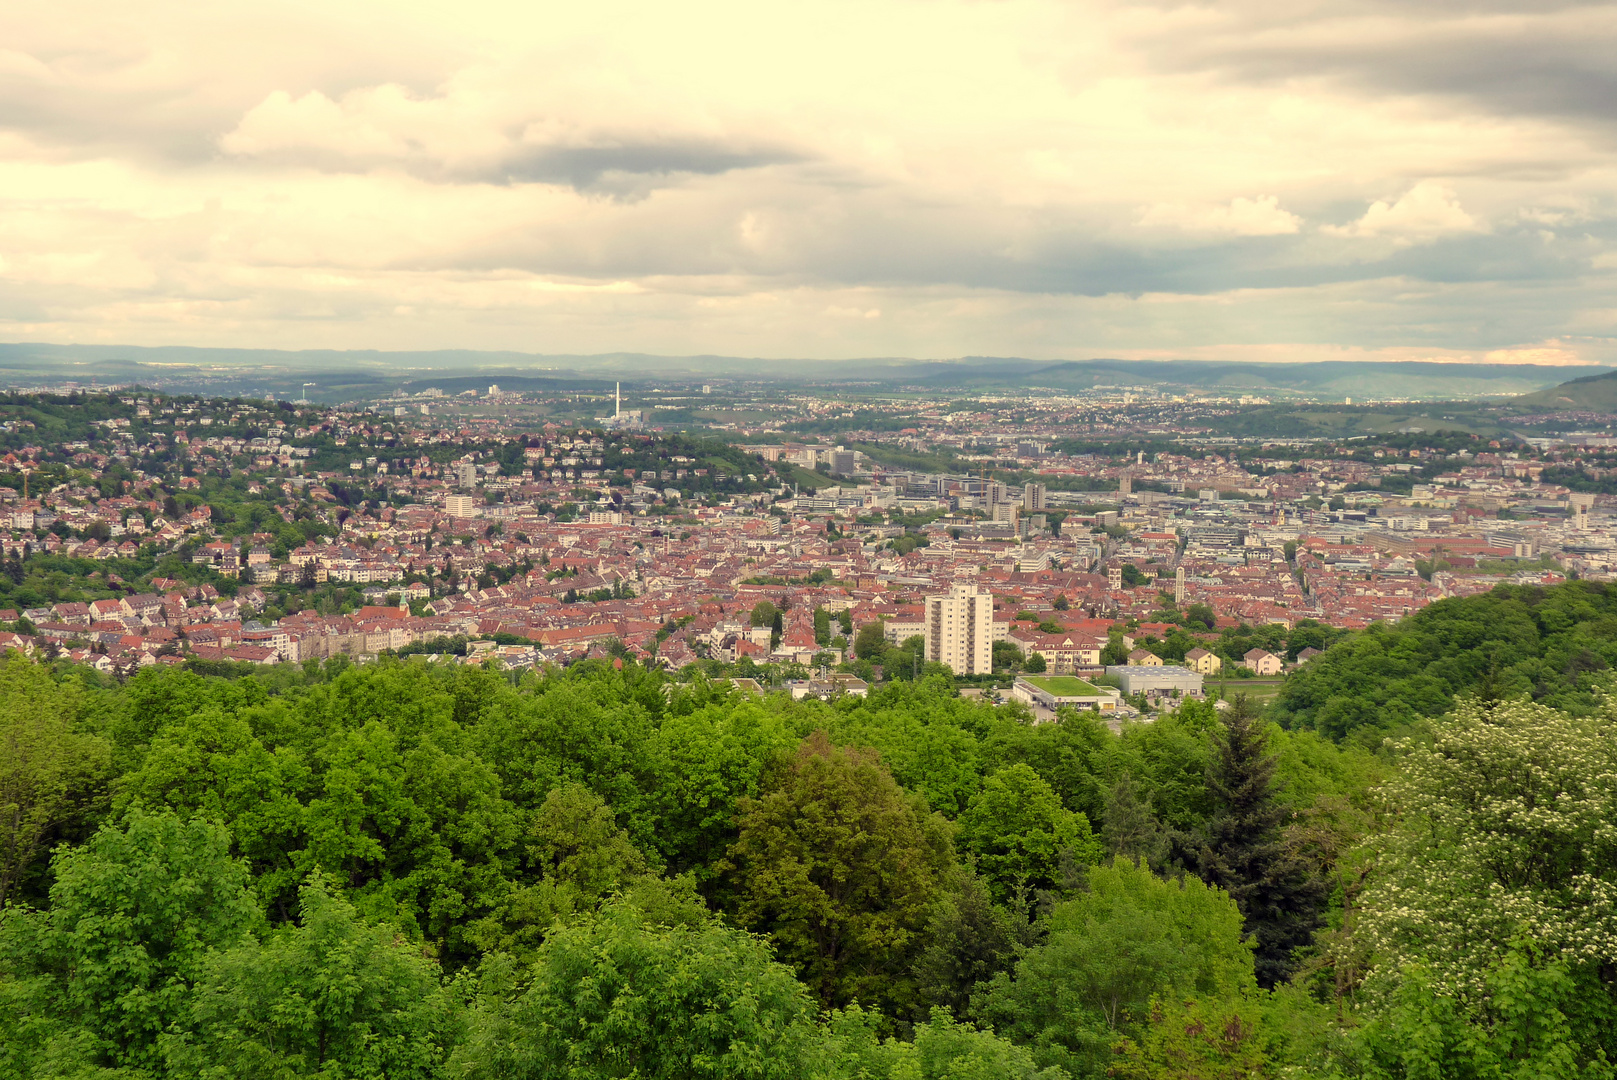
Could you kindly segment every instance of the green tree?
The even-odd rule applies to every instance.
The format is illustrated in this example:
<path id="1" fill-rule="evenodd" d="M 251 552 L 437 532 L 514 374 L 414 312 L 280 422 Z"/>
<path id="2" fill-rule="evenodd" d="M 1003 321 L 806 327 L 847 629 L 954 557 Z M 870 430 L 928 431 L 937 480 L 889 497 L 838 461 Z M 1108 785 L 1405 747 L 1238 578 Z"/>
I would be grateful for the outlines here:
<path id="1" fill-rule="evenodd" d="M 618 824 L 606 800 L 576 781 L 550 791 L 542 804 L 530 830 L 532 853 L 545 878 L 577 890 L 582 897 L 601 899 L 647 871 L 646 861 Z"/>
<path id="2" fill-rule="evenodd" d="M 584 785 L 572 781 L 550 791 L 535 816 L 528 835 L 529 860 L 539 879 L 525 885 L 512 884 L 510 892 L 475 929 L 476 941 L 485 950 L 505 950 L 525 959 L 537 948 L 556 921 L 595 909 L 603 900 L 633 883 L 647 871 L 646 859 L 620 827 L 607 802 Z"/>
<path id="3" fill-rule="evenodd" d="M 979 986 L 1012 967 L 1019 949 L 1035 944 L 1041 930 L 1029 920 L 1028 912 L 995 905 L 984 880 L 968 868 L 955 869 L 935 905 L 925 935 L 926 945 L 913 967 L 920 1004 L 926 1008 L 943 1007 L 958 1015 L 967 1015 L 971 1006 L 971 996 Z"/>
<path id="4" fill-rule="evenodd" d="M 866 624 L 860 628 L 854 640 L 854 653 L 859 659 L 870 660 L 880 655 L 887 647 L 883 626 L 880 619 Z"/>
<path id="5" fill-rule="evenodd" d="M 1168 839 L 1152 810 L 1150 794 L 1125 770 L 1108 792 L 1101 840 L 1105 854 L 1112 857 L 1121 856 L 1134 861 L 1143 860 L 1155 869 L 1164 866 L 1168 852 Z"/>
<path id="6" fill-rule="evenodd" d="M 918 811 L 873 752 L 834 747 L 825 732 L 816 732 L 803 743 L 794 757 L 756 797 L 740 802 L 739 836 L 731 851 L 740 923 L 772 935 L 783 959 L 792 964 L 826 1006 L 845 1005 L 854 1000 L 896 1002 L 908 993 L 908 972 L 942 872 L 951 859 L 945 831 Z"/>
<path id="7" fill-rule="evenodd" d="M 734 840 L 738 800 L 756 794 L 765 763 L 794 749 L 799 740 L 781 716 L 755 701 L 733 702 L 692 707 L 676 694 L 673 708 L 649 738 L 649 748 L 642 761 L 653 782 L 651 812 L 657 824 L 655 831 L 656 848 L 672 873 L 692 872 L 704 882 L 713 876 L 712 866 Z"/>
<path id="8" fill-rule="evenodd" d="M 1243 937 L 1240 912 L 1226 894 L 1188 875 L 1183 881 L 1161 880 L 1143 866 L 1119 859 L 1088 871 L 1088 889 L 1051 910 L 1048 941 L 1024 954 L 1012 976 L 1000 974 L 983 994 L 979 1012 L 1014 1040 L 1035 1046 L 1041 1060 L 1090 1075 L 1105 1068 L 1112 1043 L 1123 1034 L 1137 1036 L 1149 1022 L 1151 999 L 1234 998 L 1254 986 L 1251 952 Z"/>
<path id="9" fill-rule="evenodd" d="M 713 922 L 659 924 L 627 902 L 617 902 L 577 924 L 559 928 L 541 947 L 526 990 L 515 996 L 496 968 L 474 1015 L 469 1036 L 454 1063 L 458 1075 L 505 1080 L 546 1080 L 563 1076 L 585 1080 L 627 1077 L 728 1080 L 739 1077 L 769 1080 L 810 1076 L 817 1041 L 812 1000 L 788 968 L 771 960 L 768 949 L 754 937 Z"/>
<path id="10" fill-rule="evenodd" d="M 6 902 L 21 881 L 38 873 L 46 844 L 84 821 L 101 793 L 110 764 L 110 748 L 104 740 L 80 729 L 81 695 L 53 679 L 49 668 L 14 654 L 0 663 L 0 907 Z"/>
<path id="11" fill-rule="evenodd" d="M 1210 605 L 1203 603 L 1195 603 L 1188 606 L 1185 611 L 1185 620 L 1187 624 L 1197 624 L 1209 631 L 1216 627 L 1216 613 Z"/>
<path id="12" fill-rule="evenodd" d="M 246 867 L 230 857 L 228 833 L 216 824 L 133 810 L 122 824 L 104 826 L 82 847 L 60 849 L 54 859 L 50 911 L 7 910 L 0 925 L 1 952 L 9 978 L 22 984 L 0 1022 L 0 1040 L 20 1059 L 36 1051 L 42 1058 L 76 1058 L 85 1067 L 152 1071 L 162 1066 L 158 1037 L 188 1015 L 192 992 L 212 950 L 235 943 L 260 924 L 258 912 L 248 891 Z"/>
<path id="13" fill-rule="evenodd" d="M 1243 1080 L 1270 1074 L 1270 1063 L 1267 1047 L 1271 1034 L 1264 1030 L 1262 1013 L 1255 1000 L 1237 998 L 1226 1000 L 1187 1000 L 1170 1004 L 1154 999 L 1148 1019 L 1137 1039 L 1125 1036 L 1115 1045 L 1116 1063 L 1107 1073 L 1125 1080 Z"/>
<path id="14" fill-rule="evenodd" d="M 396 1077 L 403 1079 L 436 1077 L 453 1035 L 449 1005 L 442 994 L 437 966 L 416 948 L 400 941 L 392 927 L 367 925 L 348 903 L 335 895 L 318 875 L 300 889 L 301 923 L 276 930 L 263 943 L 253 938 L 209 957 L 191 1000 L 188 1019 L 161 1041 L 173 1076 L 215 1080 L 247 1076 Z"/>
<path id="15" fill-rule="evenodd" d="M 1404 969 L 1390 997 L 1379 1004 L 1359 1034 L 1359 1063 L 1369 1075 L 1453 1077 L 1468 1080 L 1502 1077 L 1610 1078 L 1617 1020 L 1609 984 L 1586 963 L 1569 960 L 1531 942 L 1519 939 L 1496 961 L 1480 971 L 1483 997 L 1466 999 L 1421 964 Z"/>
<path id="16" fill-rule="evenodd" d="M 780 613 L 776 606 L 770 601 L 764 600 L 758 602 L 750 612 L 750 625 L 754 627 L 768 627 L 772 626 Z"/>
<path id="17" fill-rule="evenodd" d="M 912 1041 L 879 1037 L 880 1016 L 855 1006 L 833 1013 L 821 1057 L 821 1077 L 841 1076 L 863 1080 L 1068 1080 L 1069 1074 L 1058 1067 L 1041 1068 L 1029 1050 L 968 1023 L 959 1022 L 945 1009 L 934 1010 L 927 1021 L 915 1026 Z"/>
<path id="18" fill-rule="evenodd" d="M 991 647 L 991 664 L 993 669 L 997 671 L 1009 670 L 1014 671 L 1024 666 L 1025 659 L 1022 651 L 1013 641 L 994 641 Z"/>
<path id="19" fill-rule="evenodd" d="M 816 606 L 813 612 L 815 643 L 823 647 L 829 644 L 831 639 L 831 615 L 825 608 Z"/>
<path id="20" fill-rule="evenodd" d="M 1404 769 L 1382 789 L 1393 828 L 1366 845 L 1377 869 L 1362 894 L 1354 943 L 1371 957 L 1363 991 L 1386 1039 L 1377 1053 L 1411 1064 L 1422 1049 L 1409 1040 L 1424 1029 L 1462 1058 L 1486 1040 L 1494 1040 L 1491 1059 L 1510 1063 L 1511 1073 L 1457 1072 L 1452 1075 L 1528 1075 L 1537 1067 L 1546 1075 L 1594 1075 L 1599 1058 L 1617 1060 L 1617 999 L 1608 974 L 1617 960 L 1617 928 L 1606 913 L 1607 897 L 1617 895 L 1617 841 L 1610 836 L 1617 806 L 1617 710 L 1608 705 L 1592 716 L 1576 717 L 1522 700 L 1484 706 L 1473 700 L 1434 726 L 1431 743 L 1404 742 Z"/>
<path id="21" fill-rule="evenodd" d="M 1100 849 L 1085 815 L 1064 808 L 1049 784 L 1031 766 L 1020 762 L 991 774 L 960 820 L 960 839 L 965 849 L 973 853 L 995 899 L 1002 904 L 1022 890 L 1053 888 L 1058 881 L 1063 856 L 1081 865 L 1099 861 Z"/>
<path id="22" fill-rule="evenodd" d="M 1287 978 L 1293 967 L 1293 950 L 1310 944 L 1325 896 L 1325 883 L 1283 827 L 1288 809 L 1275 798 L 1276 757 L 1268 752 L 1268 733 L 1247 696 L 1238 694 L 1214 737 L 1214 753 L 1207 773 L 1207 787 L 1213 801 L 1213 813 L 1186 843 L 1187 861 L 1205 881 L 1227 891 L 1243 912 L 1246 931 L 1256 940 L 1255 959 L 1258 982 L 1267 988 Z"/>
<path id="23" fill-rule="evenodd" d="M 1040 674 L 1045 672 L 1047 668 L 1047 662 L 1042 654 L 1036 652 L 1029 655 L 1024 662 L 1023 667 L 1026 672 L 1034 674 Z"/>

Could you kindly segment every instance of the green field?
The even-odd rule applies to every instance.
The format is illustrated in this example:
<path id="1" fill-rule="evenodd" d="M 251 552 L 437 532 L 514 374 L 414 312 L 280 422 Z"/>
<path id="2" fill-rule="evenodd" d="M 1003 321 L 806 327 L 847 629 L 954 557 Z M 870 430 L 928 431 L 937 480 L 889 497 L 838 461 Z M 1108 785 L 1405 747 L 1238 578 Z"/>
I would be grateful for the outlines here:
<path id="1" fill-rule="evenodd" d="M 1023 675 L 1023 680 L 1056 697 L 1068 697 L 1101 696 L 1101 692 L 1091 684 L 1074 676 L 1059 675 L 1051 676 Z"/>
<path id="2" fill-rule="evenodd" d="M 1238 694 L 1244 694 L 1260 705 L 1266 704 L 1278 695 L 1283 679 L 1214 679 L 1205 680 L 1207 691 L 1219 690 L 1226 699 L 1232 698 Z"/>

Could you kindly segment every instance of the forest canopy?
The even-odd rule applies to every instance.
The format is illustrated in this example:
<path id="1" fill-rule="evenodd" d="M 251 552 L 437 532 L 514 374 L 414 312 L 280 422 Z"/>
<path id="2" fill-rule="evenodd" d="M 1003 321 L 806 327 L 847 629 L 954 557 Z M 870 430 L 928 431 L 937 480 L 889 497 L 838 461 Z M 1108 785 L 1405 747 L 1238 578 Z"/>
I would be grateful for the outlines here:
<path id="1" fill-rule="evenodd" d="M 1476 665 L 1466 606 L 1452 603 L 1431 625 L 1436 647 L 1405 639 L 1413 622 L 1340 641 L 1305 669 L 1310 681 L 1265 717 L 1249 701 L 1188 701 L 1152 722 L 1110 726 L 1089 712 L 1036 724 L 1023 708 L 964 697 L 937 671 L 830 702 L 741 695 L 724 682 L 679 682 L 630 662 L 521 673 L 410 656 L 220 677 L 162 666 L 119 681 L 84 668 L 8 656 L 0 670 L 0 1076 L 27 1077 L 1021 1077 L 1608 1076 L 1617 1006 L 1607 974 L 1617 957 L 1605 925 L 1617 893 L 1617 851 L 1610 843 L 1617 714 L 1588 681 L 1539 694 L 1500 648 L 1490 696 L 1388 689 L 1386 714 L 1338 731 L 1304 705 L 1365 666 L 1365 641 L 1379 634 L 1435 672 Z M 1533 625 L 1538 661 L 1586 647 L 1604 654 L 1605 593 L 1579 586 L 1559 594 L 1494 596 L 1482 622 L 1514 620 L 1484 644 Z M 1340 735 L 1410 726 L 1412 738 L 1385 744 Z M 1514 806 L 1554 807 L 1524 831 Z"/>

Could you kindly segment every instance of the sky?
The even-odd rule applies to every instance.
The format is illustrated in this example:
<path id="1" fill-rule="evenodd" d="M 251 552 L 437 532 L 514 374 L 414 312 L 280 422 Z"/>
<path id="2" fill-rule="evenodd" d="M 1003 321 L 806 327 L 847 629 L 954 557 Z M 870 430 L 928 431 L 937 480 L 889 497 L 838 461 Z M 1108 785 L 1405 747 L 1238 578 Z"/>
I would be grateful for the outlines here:
<path id="1" fill-rule="evenodd" d="M 983 356 L 1617 363 L 1617 4 L 1434 0 L 1312 0 L 1150 4 L 1084 0 L 492 3 L 55 1 L 0 9 L 0 340 L 278 348 L 475 349 L 811 358 Z"/>

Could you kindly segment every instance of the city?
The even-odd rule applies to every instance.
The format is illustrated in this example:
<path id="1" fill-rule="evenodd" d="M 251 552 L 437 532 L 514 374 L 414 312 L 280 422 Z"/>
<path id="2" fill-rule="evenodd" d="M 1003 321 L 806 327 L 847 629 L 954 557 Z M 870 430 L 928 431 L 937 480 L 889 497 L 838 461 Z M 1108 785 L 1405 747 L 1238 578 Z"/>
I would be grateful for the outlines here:
<path id="1" fill-rule="evenodd" d="M 5 621 L 15 648 L 58 651 L 108 672 L 195 659 L 273 664 L 415 652 L 524 669 L 611 656 L 802 692 L 841 693 L 879 679 L 912 677 L 910 654 L 999 693 L 1031 666 L 1114 684 L 1144 676 L 1115 668 L 1168 665 L 1148 690 L 1121 692 L 1118 715 L 1150 711 L 1215 677 L 1261 694 L 1344 632 L 1403 617 L 1435 601 L 1514 584 L 1609 578 L 1617 546 L 1599 497 L 1553 481 L 1599 482 L 1606 440 L 1523 440 L 1407 431 L 1343 441 L 1228 439 L 1165 431 L 1159 407 L 1100 406 L 1115 426 L 1151 429 L 1110 443 L 1059 439 L 1072 403 L 982 402 L 977 412 L 884 404 L 902 428 L 793 439 L 783 429 L 827 411 L 817 400 L 768 426 L 695 435 L 649 430 L 640 409 L 626 413 L 616 410 L 598 426 L 445 416 L 441 404 L 338 406 L 125 393 L 45 395 L 58 420 L 37 419 L 36 398 L 16 394 L 4 407 L 6 556 L 14 570 Z M 966 584 L 986 608 L 963 651 L 949 652 L 929 632 L 925 605 Z M 44 446 L 42 431 L 79 415 L 91 418 L 81 436 Z M 942 457 L 961 471 L 933 472 L 891 463 Z M 513 412 L 543 400 L 489 390 Z"/>

